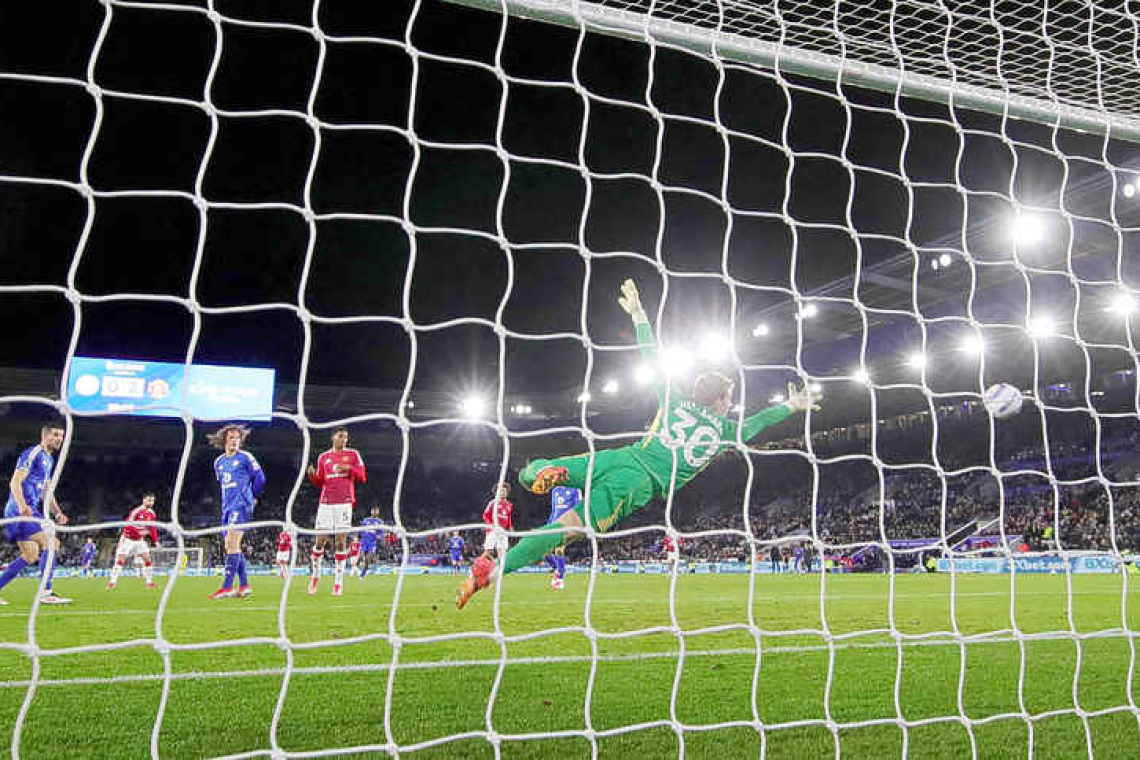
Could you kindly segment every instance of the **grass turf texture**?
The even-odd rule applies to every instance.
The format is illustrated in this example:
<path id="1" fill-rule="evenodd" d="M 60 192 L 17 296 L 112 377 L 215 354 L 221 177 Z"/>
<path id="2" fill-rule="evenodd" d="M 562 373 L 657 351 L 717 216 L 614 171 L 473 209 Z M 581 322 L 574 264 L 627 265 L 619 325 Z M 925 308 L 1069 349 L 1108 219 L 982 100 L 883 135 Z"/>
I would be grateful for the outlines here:
<path id="1" fill-rule="evenodd" d="M 500 645 L 494 638 L 494 592 L 482 592 L 460 613 L 452 605 L 457 576 L 408 576 L 393 616 L 395 578 L 349 579 L 343 598 L 331 598 L 328 578 L 314 598 L 305 593 L 305 577 L 294 580 L 281 616 L 281 580 L 257 576 L 252 599 L 208 602 L 217 579 L 178 578 L 160 623 L 162 636 L 177 646 L 246 638 L 248 644 L 172 650 L 170 693 L 157 744 L 162 757 L 201 757 L 269 749 L 272 718 L 288 656 L 276 643 L 283 633 L 297 646 L 276 736 L 287 753 L 393 742 L 403 747 L 487 729 L 487 708 L 504 651 L 507 658 L 489 716 L 507 758 L 590 756 L 586 738 L 512 739 L 510 735 L 585 730 L 587 713 L 598 733 L 646 723 L 637 730 L 598 737 L 602 757 L 802 757 L 835 756 L 888 757 L 932 757 L 970 756 L 972 735 L 957 719 L 900 727 L 896 721 L 956 717 L 960 710 L 973 721 L 973 737 L 980 757 L 1028 757 L 1058 757 L 1087 756 L 1090 743 L 1097 758 L 1136 757 L 1140 747 L 1137 717 L 1126 711 L 1081 718 L 1072 713 L 1075 692 L 1082 710 L 1093 712 L 1129 705 L 1131 651 L 1126 636 L 1016 642 L 1007 635 L 961 647 L 943 637 L 897 645 L 891 635 L 890 578 L 881 576 L 828 576 L 822 594 L 820 576 L 758 576 L 751 580 L 755 621 L 763 631 L 756 692 L 756 641 L 748 630 L 718 628 L 748 621 L 749 576 L 678 576 L 674 612 L 684 640 L 672 633 L 669 576 L 605 575 L 597 578 L 588 620 L 601 635 L 653 629 L 642 635 L 599 639 L 590 690 L 592 643 L 582 632 L 558 632 Z M 40 658 L 40 677 L 19 741 L 22 757 L 147 757 L 162 691 L 163 659 L 149 642 L 112 651 L 63 653 Z M 1124 592 L 1120 576 L 1072 576 L 1070 597 L 1065 576 L 1018 576 L 1013 605 L 1009 576 L 958 576 L 952 609 L 949 576 L 906 575 L 894 578 L 893 626 L 905 635 L 954 630 L 968 636 L 1015 627 L 1026 634 L 1070 629 L 1085 633 L 1140 626 L 1140 595 Z M 105 592 L 103 580 L 62 579 L 56 586 L 76 604 L 41 608 L 34 627 L 35 642 L 46 650 L 155 638 L 160 592 L 146 590 L 138 578 L 123 578 L 115 592 Z M 587 577 L 568 575 L 566 591 L 552 592 L 543 574 L 509 576 L 502 592 L 498 623 L 508 638 L 585 624 Z M 7 747 L 33 671 L 29 656 L 0 648 L 0 739 Z M 19 580 L 6 591 L 11 605 L 0 609 L 0 642 L 28 643 L 32 580 Z M 494 757 L 488 739 L 476 735 L 417 750 L 415 758 Z M 384 721 L 394 648 L 382 638 L 345 641 L 387 633 L 391 625 L 403 640 L 391 688 L 390 737 Z M 879 721 L 832 732 L 822 722 L 829 718 L 839 724 Z M 417 642 L 416 638 L 475 633 L 446 641 Z M 754 728 L 753 703 L 765 730 Z"/>

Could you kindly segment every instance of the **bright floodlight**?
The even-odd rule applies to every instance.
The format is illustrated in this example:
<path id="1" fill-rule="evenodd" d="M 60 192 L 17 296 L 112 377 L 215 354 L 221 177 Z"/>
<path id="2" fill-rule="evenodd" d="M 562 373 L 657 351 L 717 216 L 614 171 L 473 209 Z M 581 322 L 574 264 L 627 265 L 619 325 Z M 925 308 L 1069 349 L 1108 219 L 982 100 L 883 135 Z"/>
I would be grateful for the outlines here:
<path id="1" fill-rule="evenodd" d="M 943 267 L 949 267 L 952 263 L 952 258 L 948 253 L 944 253 L 940 255 L 938 260 L 940 265 Z"/>
<path id="2" fill-rule="evenodd" d="M 1122 189 L 1123 195 L 1127 198 L 1132 198 L 1136 191 L 1136 186 L 1131 182 L 1125 184 Z"/>
<path id="3" fill-rule="evenodd" d="M 666 346 L 661 349 L 659 356 L 663 372 L 670 377 L 676 377 L 684 375 L 691 368 L 693 361 L 691 354 L 686 350 L 677 346 Z"/>
<path id="4" fill-rule="evenodd" d="M 870 377 L 868 372 L 861 367 L 854 370 L 852 374 L 853 379 L 857 382 L 866 384 L 870 382 Z"/>
<path id="5" fill-rule="evenodd" d="M 939 262 L 937 258 L 932 258 L 930 261 L 931 268 L 936 271 L 939 269 Z"/>
<path id="6" fill-rule="evenodd" d="M 1020 245 L 1032 245 L 1041 241 L 1045 233 L 1045 226 L 1044 221 L 1040 216 L 1026 212 L 1017 214 L 1013 222 L 1011 230 L 1014 241 Z"/>
<path id="7" fill-rule="evenodd" d="M 916 352 L 909 355 L 906 360 L 906 364 L 910 367 L 916 369 L 922 369 L 926 363 L 926 356 L 921 352 Z"/>
<path id="8" fill-rule="evenodd" d="M 471 395 L 463 399 L 460 405 L 460 409 L 464 417 L 471 419 L 477 419 L 482 416 L 484 410 L 485 404 L 483 399 L 475 395 Z"/>
<path id="9" fill-rule="evenodd" d="M 820 383 L 811 383 L 808 389 L 812 392 L 819 392 L 823 389 Z"/>
<path id="10" fill-rule="evenodd" d="M 649 366 L 643 363 L 635 367 L 634 376 L 634 380 L 637 385 L 647 385 L 653 381 L 655 376 L 654 370 Z"/>
<path id="11" fill-rule="evenodd" d="M 770 331 L 769 326 L 765 323 L 760 323 L 753 329 L 752 333 L 753 337 L 763 337 L 768 335 Z"/>
<path id="12" fill-rule="evenodd" d="M 1136 308 L 1136 302 L 1130 294 L 1124 293 L 1118 293 L 1112 300 L 1108 308 L 1110 312 L 1126 316 L 1132 313 Z"/>
<path id="13" fill-rule="evenodd" d="M 818 314 L 818 308 L 815 304 L 809 303 L 802 308 L 800 313 L 803 318 L 812 318 Z"/>
<path id="14" fill-rule="evenodd" d="M 577 399 L 578 403 L 584 403 L 590 401 L 592 397 L 590 393 L 584 391 L 578 395 Z"/>
<path id="15" fill-rule="evenodd" d="M 985 345 L 981 337 L 974 335 L 970 335 L 962 341 L 961 348 L 964 352 L 975 355 L 980 354 L 984 351 Z"/>
<path id="16" fill-rule="evenodd" d="M 1048 317 L 1036 317 L 1030 321 L 1028 328 L 1030 336 L 1036 338 L 1043 338 L 1055 334 L 1056 329 L 1053 320 Z"/>
<path id="17" fill-rule="evenodd" d="M 620 387 L 618 382 L 614 379 L 610 379 L 605 382 L 602 388 L 603 392 L 609 394 L 613 394 L 617 393 Z"/>
<path id="18" fill-rule="evenodd" d="M 784 394 L 778 393 L 771 396 L 770 401 L 772 403 L 782 403 L 785 399 Z"/>
<path id="19" fill-rule="evenodd" d="M 707 334 L 701 343 L 700 353 L 703 358 L 709 361 L 717 361 L 722 359 L 729 353 L 730 347 L 728 341 L 722 336 L 718 334 Z"/>

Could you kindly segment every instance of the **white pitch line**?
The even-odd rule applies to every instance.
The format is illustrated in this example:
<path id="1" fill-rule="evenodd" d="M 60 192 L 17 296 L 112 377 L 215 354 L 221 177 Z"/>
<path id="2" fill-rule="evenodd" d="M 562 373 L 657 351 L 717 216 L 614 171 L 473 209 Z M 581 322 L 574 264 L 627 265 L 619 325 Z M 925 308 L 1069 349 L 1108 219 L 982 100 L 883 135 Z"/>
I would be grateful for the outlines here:
<path id="1" fill-rule="evenodd" d="M 659 659 L 677 659 L 680 653 L 675 652 L 650 652 L 620 655 L 600 655 L 595 658 L 585 655 L 509 658 L 504 661 L 496 659 L 452 660 L 399 663 L 396 670 L 423 670 L 476 667 L 498 667 L 504 663 L 508 666 L 588 663 L 595 659 L 599 662 L 630 662 Z M 826 644 L 815 645 L 764 647 L 761 654 L 765 656 L 775 654 L 803 654 L 817 652 L 848 650 L 896 649 L 899 645 L 892 641 L 887 642 Z M 37 687 L 85 685 L 101 685 L 144 682 L 162 682 L 165 676 L 157 674 L 138 674 L 97 678 L 43 679 L 36 682 Z M 171 674 L 170 681 L 280 676 L 286 674 L 286 668 L 265 668 L 224 671 L 194 671 Z M 291 675 L 353 674 L 364 672 L 388 672 L 392 666 L 388 664 L 365 663 L 352 665 L 299 667 L 292 668 Z M 726 648 L 720 649 L 686 651 L 685 658 L 695 657 L 756 656 L 755 648 Z M 960 642 L 949 638 L 901 642 L 903 647 L 959 646 Z M 1017 640 L 1010 635 L 966 642 L 967 646 L 996 643 L 1012 643 Z M 32 682 L 28 680 L 0 681 L 0 689 L 28 688 Z M 1059 633 L 1055 640 L 1070 641 L 1069 637 Z"/>
<path id="2" fill-rule="evenodd" d="M 220 602 L 211 606 L 192 608 L 168 608 L 166 616 L 185 613 L 194 614 L 223 610 L 228 614 L 235 611 L 279 611 L 279 604 L 256 605 L 236 600 Z M 85 610 L 70 606 L 65 608 L 40 609 L 40 613 L 55 617 L 105 615 L 154 615 L 158 609 L 118 608 L 104 608 L 97 610 Z M 566 606 L 575 602 L 562 598 L 545 600 L 501 599 L 501 606 Z M 828 603 L 838 603 L 850 600 L 889 600 L 890 594 L 844 594 L 838 592 L 825 598 Z M 819 600 L 819 594 L 756 594 L 756 602 L 802 599 Z M 594 599 L 591 606 L 640 604 L 645 607 L 645 598 L 628 597 L 616 599 Z M 391 602 L 378 601 L 370 603 L 336 603 L 332 609 L 391 608 Z M 947 593 L 895 593 L 894 599 L 949 599 L 951 594 Z M 1009 591 L 956 592 L 954 598 L 979 597 L 1010 597 Z M 442 598 L 434 602 L 400 602 L 400 607 L 449 607 L 453 600 Z M 1073 591 L 1072 596 L 1120 596 L 1120 590 Z M 700 602 L 721 602 L 746 601 L 746 595 L 701 597 Z M 1017 592 L 1016 596 L 1066 596 L 1063 591 L 1031 591 Z M 0 612 L 0 618 L 27 618 L 28 611 Z M 1131 593 L 1140 593 L 1140 584 L 1130 589 Z M 659 604 L 666 606 L 668 600 L 662 599 Z"/>

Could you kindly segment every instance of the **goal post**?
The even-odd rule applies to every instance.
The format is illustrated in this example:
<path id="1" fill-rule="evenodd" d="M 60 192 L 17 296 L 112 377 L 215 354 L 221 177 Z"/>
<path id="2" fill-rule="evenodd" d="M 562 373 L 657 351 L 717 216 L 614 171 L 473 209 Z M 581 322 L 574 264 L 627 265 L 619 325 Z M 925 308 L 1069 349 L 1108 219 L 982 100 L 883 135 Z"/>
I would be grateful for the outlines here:
<path id="1" fill-rule="evenodd" d="M 203 570 L 203 562 L 204 552 L 201 547 L 187 547 L 181 550 L 181 555 L 184 559 L 184 563 L 180 564 L 180 554 L 179 549 L 170 547 L 154 547 L 150 551 L 155 572 L 172 573 L 180 568 L 193 574 L 201 574 Z"/>
<path id="2" fill-rule="evenodd" d="M 979 10 L 925 2 L 893 2 L 888 4 L 788 2 L 763 3 L 758 0 L 728 0 L 690 4 L 644 0 L 446 0 L 458 4 L 529 19 L 685 49 L 697 54 L 823 80 L 847 86 L 877 90 L 967 109 L 1140 142 L 1140 121 L 1133 106 L 1138 91 L 1130 71 L 1135 67 L 1134 16 L 1125 10 L 1089 5 L 1085 19 L 1060 15 L 1060 41 L 1046 34 L 1050 4 L 1010 3 L 1011 7 L 1038 20 L 1039 31 L 1023 20 L 1010 30 L 983 5 Z M 1055 82 L 1050 68 L 1042 72 L 1037 51 L 1047 50 L 1050 59 L 1065 62 L 1063 78 Z M 1099 46 L 1084 50 L 1070 39 L 1082 32 Z M 1001 65 L 1006 52 L 1014 60 L 1012 65 Z"/>
<path id="3" fill-rule="evenodd" d="M 137 726 L 153 720 L 149 753 L 239 757 L 531 753 L 635 756 L 902 755 L 924 740 L 962 757 L 1076 737 L 1057 752 L 1078 755 L 1113 718 L 1137 739 L 1135 581 L 1122 565 L 1140 538 L 1140 474 L 1120 452 L 1140 438 L 1137 345 L 1140 245 L 1140 18 L 1129 6 L 1020 0 L 983 4 L 704 0 L 464 0 L 294 5 L 93 2 L 84 64 L 71 72 L 38 53 L 16 65 L 0 54 L 4 110 L 34 126 L 91 108 L 91 122 L 76 122 L 74 167 L 0 140 L 0 191 L 66 196 L 73 205 L 20 196 L 12 208 L 45 207 L 26 239 L 51 244 L 43 219 L 74 212 L 75 241 L 47 267 L 0 274 L 0 296 L 58 298 L 68 317 L 65 367 L 84 345 L 118 346 L 150 324 L 126 306 L 168 306 L 184 363 L 232 352 L 295 374 L 252 440 L 276 491 L 240 529 L 246 544 L 226 565 L 238 573 L 282 531 L 293 535 L 292 573 L 254 581 L 265 604 L 204 597 L 191 575 L 212 575 L 203 547 L 152 549 L 155 567 L 168 573 L 150 630 L 128 640 L 56 624 L 86 610 L 30 610 L 0 645 L 31 659 L 30 680 L 3 682 L 23 702 L 10 737 L 12 756 L 45 754 L 60 676 L 99 658 L 71 657 L 135 647 L 163 660 L 150 674 L 76 674 L 76 685 L 161 683 L 161 700 L 121 700 Z M 631 463 L 640 479 L 572 552 L 584 568 L 565 591 L 514 567 L 461 611 L 452 608 L 455 580 L 432 572 L 452 530 L 476 534 L 489 485 L 517 481 L 523 458 L 588 456 L 583 500 L 600 500 L 599 462 L 632 441 L 671 449 L 674 478 Z M 383 512 L 399 571 L 351 580 L 339 600 L 300 568 L 344 559 L 316 549 L 308 465 L 338 425 L 369 444 L 367 495 Z M 171 488 L 169 535 L 209 546 L 221 540 L 216 462 L 188 411 L 182 414 L 178 471 Z M 0 407 L 37 404 L 68 419 L 55 477 L 63 490 L 91 472 L 75 430 L 90 415 L 48 389 L 0 388 Z M 675 427 L 651 422 L 662 404 L 648 384 L 686 366 L 720 374 L 726 389 Z M 260 701 L 263 731 L 210 732 L 212 707 L 190 679 L 214 679 Z M 562 64 L 535 74 L 507 52 L 513 17 L 560 37 Z M 627 276 L 640 284 L 661 364 L 650 366 L 616 298 Z M 992 417 L 981 401 L 992 382 L 1010 382 L 1027 395 L 1020 422 Z M 515 489 L 527 517 L 509 532 L 512 542 L 540 537 L 550 501 Z M 677 542 L 666 580 L 640 572 L 667 537 Z M 790 422 L 778 407 L 807 386 L 825 399 Z M 184 260 L 126 267 L 117 255 L 133 245 Z M 587 50 L 592 33 L 633 49 L 634 64 Z M 665 57 L 693 64 L 704 78 L 655 79 Z M 478 342 L 469 366 L 481 393 L 449 387 L 468 366 L 454 358 Z M 349 674 L 365 696 L 320 712 Z M 864 551 L 875 560 L 859 578 L 830 570 Z M 775 409 L 771 431 L 744 437 L 748 415 Z M 447 12 L 491 19 L 478 41 Z M 1059 575 L 1042 591 L 1024 590 L 1033 573 Z M 565 689 L 549 701 L 530 688 L 548 681 Z M 464 470 L 432 472 L 425 451 Z M 46 93 L 75 101 L 41 114 Z M 675 489 L 680 456 L 697 472 Z M 173 474 L 158 461 L 142 471 L 157 481 Z M 722 96 L 730 75 L 744 108 Z M 677 91 L 701 106 L 671 108 Z M 104 435 L 94 456 L 119 444 Z"/>

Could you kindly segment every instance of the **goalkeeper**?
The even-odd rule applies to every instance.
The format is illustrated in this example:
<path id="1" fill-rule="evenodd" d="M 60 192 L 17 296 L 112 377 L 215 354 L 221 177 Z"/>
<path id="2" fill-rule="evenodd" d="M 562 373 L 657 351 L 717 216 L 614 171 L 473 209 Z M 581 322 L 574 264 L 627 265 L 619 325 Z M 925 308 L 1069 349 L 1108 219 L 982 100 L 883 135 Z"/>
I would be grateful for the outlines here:
<path id="1" fill-rule="evenodd" d="M 594 530 L 605 532 L 657 496 L 665 497 L 671 487 L 680 488 L 694 478 L 727 444 L 738 440 L 749 441 L 765 428 L 778 423 L 794 413 L 818 408 L 821 392 L 789 385 L 788 400 L 745 418 L 742 426 L 726 417 L 732 405 L 733 381 L 718 373 L 706 373 L 696 379 L 691 400 L 669 390 L 663 382 L 655 385 L 659 406 L 656 419 L 645 437 L 637 444 L 595 452 L 590 474 L 590 454 L 532 461 L 520 472 L 520 482 L 534 493 L 544 495 L 559 484 L 586 490 L 588 498 L 554 522 L 541 527 L 536 534 L 525 537 L 509 550 L 499 570 L 487 556 L 477 559 L 456 595 L 456 606 L 462 609 L 476 592 L 490 585 L 499 573 L 509 573 L 537 561 L 563 543 L 567 528 L 584 528 L 587 515 Z M 619 303 L 633 319 L 642 356 L 653 364 L 657 361 L 656 342 L 633 280 L 624 281 Z"/>

